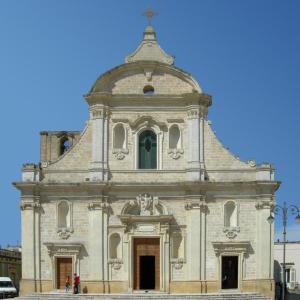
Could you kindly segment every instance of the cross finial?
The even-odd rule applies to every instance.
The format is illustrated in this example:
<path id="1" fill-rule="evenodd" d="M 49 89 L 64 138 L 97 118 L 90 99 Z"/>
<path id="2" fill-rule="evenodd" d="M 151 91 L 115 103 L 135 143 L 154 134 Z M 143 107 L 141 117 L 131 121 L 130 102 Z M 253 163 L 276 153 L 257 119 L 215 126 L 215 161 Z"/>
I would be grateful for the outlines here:
<path id="1" fill-rule="evenodd" d="M 153 16 L 157 16 L 159 14 L 152 9 L 153 8 L 149 8 L 144 12 L 141 14 L 146 17 L 147 17 L 148 21 L 148 24 L 151 25 L 153 24 L 151 24 L 152 18 Z"/>

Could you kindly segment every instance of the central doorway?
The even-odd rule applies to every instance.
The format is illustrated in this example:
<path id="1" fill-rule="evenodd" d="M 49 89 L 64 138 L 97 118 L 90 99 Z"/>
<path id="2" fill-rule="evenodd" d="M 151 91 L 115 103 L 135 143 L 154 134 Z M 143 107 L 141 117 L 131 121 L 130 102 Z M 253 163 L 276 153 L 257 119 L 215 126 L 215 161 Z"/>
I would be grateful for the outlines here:
<path id="1" fill-rule="evenodd" d="M 56 288 L 59 289 L 64 289 L 65 287 L 65 283 L 68 276 L 69 279 L 71 284 L 72 282 L 72 258 L 70 257 L 58 257 L 56 260 L 57 265 L 56 268 Z"/>
<path id="2" fill-rule="evenodd" d="M 159 290 L 160 286 L 160 238 L 134 238 L 134 290 Z"/>
<path id="3" fill-rule="evenodd" d="M 238 256 L 222 256 L 222 289 L 237 289 L 238 287 Z"/>

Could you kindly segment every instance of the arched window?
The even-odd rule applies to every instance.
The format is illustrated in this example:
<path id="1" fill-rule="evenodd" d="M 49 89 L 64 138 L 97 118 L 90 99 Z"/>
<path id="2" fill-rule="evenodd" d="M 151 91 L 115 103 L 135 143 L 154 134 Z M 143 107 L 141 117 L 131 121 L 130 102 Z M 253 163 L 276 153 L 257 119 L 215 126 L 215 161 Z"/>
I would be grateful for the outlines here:
<path id="1" fill-rule="evenodd" d="M 125 147 L 125 130 L 122 124 L 119 124 L 114 127 L 114 133 L 113 148 L 118 149 L 124 149 Z"/>
<path id="2" fill-rule="evenodd" d="M 62 137 L 60 141 L 60 155 L 64 154 L 70 147 L 70 139 L 69 141 L 68 137 Z"/>
<path id="3" fill-rule="evenodd" d="M 113 259 L 121 258 L 121 239 L 119 234 L 117 233 L 113 233 L 110 237 L 110 258 Z"/>
<path id="4" fill-rule="evenodd" d="M 69 228 L 70 226 L 70 209 L 69 205 L 67 201 L 61 201 L 58 205 L 58 228 Z"/>
<path id="5" fill-rule="evenodd" d="M 183 239 L 181 233 L 174 233 L 172 237 L 172 258 L 176 259 L 177 258 L 182 258 L 184 257 L 183 248 Z"/>
<path id="6" fill-rule="evenodd" d="M 224 226 L 227 227 L 237 227 L 237 207 L 234 201 L 229 201 L 225 203 L 224 208 Z"/>
<path id="7" fill-rule="evenodd" d="M 157 169 L 157 138 L 156 134 L 152 131 L 150 130 L 146 130 L 141 133 L 139 137 L 139 169 Z"/>
<path id="8" fill-rule="evenodd" d="M 180 131 L 177 125 L 173 125 L 170 129 L 169 132 L 169 148 L 172 149 L 177 149 L 181 148 L 180 145 Z"/>
<path id="9" fill-rule="evenodd" d="M 153 86 L 149 85 L 146 85 L 143 89 L 143 93 L 147 95 L 151 95 L 154 94 L 154 90 Z"/>

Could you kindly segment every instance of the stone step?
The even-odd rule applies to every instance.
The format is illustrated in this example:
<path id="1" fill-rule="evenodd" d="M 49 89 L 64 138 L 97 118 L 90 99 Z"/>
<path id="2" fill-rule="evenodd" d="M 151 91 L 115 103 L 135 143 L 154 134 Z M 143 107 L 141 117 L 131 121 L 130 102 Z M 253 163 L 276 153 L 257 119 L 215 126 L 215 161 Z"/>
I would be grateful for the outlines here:
<path id="1" fill-rule="evenodd" d="M 271 299 L 261 294 L 255 293 L 222 293 L 214 294 L 216 293 L 206 294 L 176 294 L 148 293 L 119 294 L 78 294 L 76 295 L 68 293 L 64 293 L 37 293 L 30 295 L 19 297 L 19 300 L 60 300 L 64 299 L 71 300 L 132 300 L 139 300 L 137 299 L 146 300 L 186 300 L 269 300 Z"/>

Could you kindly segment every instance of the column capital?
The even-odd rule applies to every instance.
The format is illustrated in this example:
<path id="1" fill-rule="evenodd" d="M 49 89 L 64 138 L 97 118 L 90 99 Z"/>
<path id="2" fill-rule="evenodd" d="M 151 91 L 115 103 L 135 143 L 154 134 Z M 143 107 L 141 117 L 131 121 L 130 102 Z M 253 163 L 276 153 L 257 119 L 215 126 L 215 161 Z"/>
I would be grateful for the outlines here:
<path id="1" fill-rule="evenodd" d="M 98 210 L 102 210 L 106 212 L 110 207 L 110 205 L 106 202 L 93 201 L 88 204 L 88 209 L 91 211 Z"/>
<path id="2" fill-rule="evenodd" d="M 207 204 L 205 200 L 205 196 L 200 196 L 200 199 L 198 199 L 188 200 L 185 204 L 185 208 L 186 210 L 199 209 L 205 212 L 207 209 Z"/>

